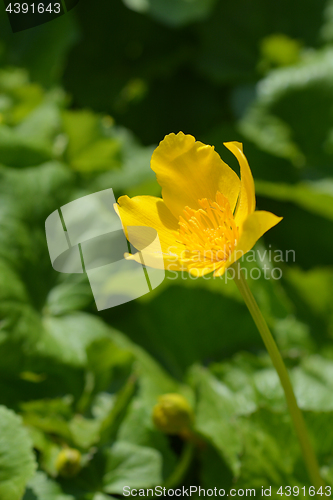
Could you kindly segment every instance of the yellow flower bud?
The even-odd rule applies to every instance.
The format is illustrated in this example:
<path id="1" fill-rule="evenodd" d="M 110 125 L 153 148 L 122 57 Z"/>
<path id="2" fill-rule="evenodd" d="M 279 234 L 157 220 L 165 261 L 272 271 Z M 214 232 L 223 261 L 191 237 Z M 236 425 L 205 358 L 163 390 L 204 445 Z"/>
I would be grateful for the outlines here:
<path id="1" fill-rule="evenodd" d="M 59 474 L 64 477 L 70 478 L 78 474 L 81 469 L 81 453 L 77 449 L 69 448 L 65 448 L 60 451 L 57 457 L 56 462 L 56 469 Z"/>
<path id="2" fill-rule="evenodd" d="M 154 407 L 152 416 L 154 424 L 158 429 L 167 434 L 178 434 L 182 433 L 190 428 L 193 421 L 193 412 L 187 400 L 182 395 L 175 393 L 165 394 L 158 398 L 158 402 Z"/>

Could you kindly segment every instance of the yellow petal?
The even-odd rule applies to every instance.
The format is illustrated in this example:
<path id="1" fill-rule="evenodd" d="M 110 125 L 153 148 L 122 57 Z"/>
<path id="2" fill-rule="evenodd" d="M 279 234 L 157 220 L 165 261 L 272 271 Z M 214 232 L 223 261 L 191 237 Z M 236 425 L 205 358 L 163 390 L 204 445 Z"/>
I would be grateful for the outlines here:
<path id="1" fill-rule="evenodd" d="M 178 257 L 184 250 L 185 246 L 177 242 L 179 228 L 177 219 L 174 217 L 161 198 L 149 196 L 138 196 L 130 199 L 128 196 L 123 196 L 118 199 L 118 204 L 115 208 L 120 218 L 128 239 L 128 232 L 127 228 L 131 226 L 141 226 L 153 228 L 157 231 L 162 249 L 165 269 L 179 269 Z M 146 233 L 139 231 L 135 232 L 133 241 L 133 231 L 131 231 L 131 241 L 136 248 L 141 249 L 146 247 Z M 151 264 L 151 267 L 160 267 L 161 260 L 161 256 L 156 254 L 151 256 L 148 262 L 153 263 L 156 261 L 155 265 Z M 140 253 L 133 256 L 127 255 L 127 259 L 133 259 L 140 263 Z"/>
<path id="2" fill-rule="evenodd" d="M 191 275 L 197 277 L 201 277 L 207 274 L 214 272 L 214 278 L 217 274 L 218 270 L 225 267 L 225 263 L 215 262 L 213 263 L 209 263 L 211 264 L 204 263 L 200 266 L 195 267 L 188 267 L 187 270 Z"/>
<path id="3" fill-rule="evenodd" d="M 240 186 L 240 181 L 236 173 L 225 163 L 221 159 L 214 147 L 205 145 L 197 140 L 192 136 L 180 132 L 176 135 L 172 133 L 166 136 L 153 153 L 150 166 L 157 176 L 157 180 L 162 188 L 162 197 L 170 210 L 177 219 L 186 206 L 195 209 L 199 209 L 198 200 L 204 198 L 215 200 L 216 192 L 219 191 L 226 196 L 233 211 L 238 198 Z"/>
<path id="4" fill-rule="evenodd" d="M 256 211 L 247 217 L 240 231 L 240 237 L 237 245 L 234 251 L 228 260 L 227 267 L 247 253 L 252 248 L 262 235 L 282 220 L 282 217 L 279 217 L 269 212 L 263 211 Z"/>
<path id="5" fill-rule="evenodd" d="M 214 273 L 214 278 L 217 277 L 221 277 L 225 272 L 228 266 L 229 265 L 224 265 L 217 269 Z"/>
<path id="6" fill-rule="evenodd" d="M 248 215 L 254 212 L 256 203 L 255 196 L 255 189 L 253 177 L 247 160 L 243 152 L 243 147 L 241 143 L 237 142 L 228 142 L 223 144 L 236 156 L 240 166 L 241 178 L 241 185 L 239 197 L 235 213 L 235 219 L 238 226 L 241 226 Z"/>
<path id="7" fill-rule="evenodd" d="M 160 256 L 152 254 L 148 254 L 148 258 L 143 258 L 141 252 L 134 253 L 136 254 L 125 253 L 124 256 L 126 260 L 132 260 L 140 264 L 157 269 L 178 270 L 179 268 L 178 260 L 176 257 L 174 261 L 169 260 L 165 258 L 162 260 Z"/>

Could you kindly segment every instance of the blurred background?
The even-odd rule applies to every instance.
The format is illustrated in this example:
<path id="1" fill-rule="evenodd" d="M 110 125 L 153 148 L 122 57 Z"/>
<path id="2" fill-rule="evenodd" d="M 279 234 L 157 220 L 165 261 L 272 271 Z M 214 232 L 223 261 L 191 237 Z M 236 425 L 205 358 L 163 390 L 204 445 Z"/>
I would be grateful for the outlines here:
<path id="1" fill-rule="evenodd" d="M 238 172 L 238 164 L 222 142 L 241 140 L 255 179 L 258 206 L 285 218 L 255 246 L 262 256 L 265 250 L 282 250 L 285 262 L 269 262 L 268 255 L 243 267 L 280 267 L 282 279 L 254 279 L 248 282 L 273 332 L 290 372 L 299 405 L 303 410 L 325 482 L 333 487 L 333 301 L 332 242 L 333 226 L 333 0 L 274 1 L 262 0 L 116 0 L 109 2 L 81 2 L 69 13 L 44 25 L 12 34 L 3 3 L 0 7 L 0 470 L 0 500 L 104 500 L 121 497 L 125 485 L 136 488 L 189 486 L 256 489 L 272 487 L 273 496 L 280 486 L 310 486 L 279 382 L 249 314 L 232 281 L 168 276 L 162 285 L 145 297 L 98 313 L 86 276 L 60 274 L 52 269 L 45 239 L 45 221 L 49 214 L 73 199 L 111 187 L 117 195 L 161 194 L 149 165 L 151 153 L 167 133 L 181 131 L 214 146 L 223 159 Z M 179 393 L 193 410 L 170 398 L 176 417 L 187 412 L 189 431 L 172 433 L 153 422 L 152 413 L 160 395 Z M 295 258 L 285 259 L 287 249 L 294 251 Z"/>

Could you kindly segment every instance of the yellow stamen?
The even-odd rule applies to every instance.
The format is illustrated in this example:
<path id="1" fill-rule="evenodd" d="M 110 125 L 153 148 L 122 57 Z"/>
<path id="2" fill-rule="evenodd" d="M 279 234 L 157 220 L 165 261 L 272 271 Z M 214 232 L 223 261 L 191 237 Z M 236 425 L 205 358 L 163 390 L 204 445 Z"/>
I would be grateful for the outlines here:
<path id="1" fill-rule="evenodd" d="M 239 235 L 237 226 L 227 198 L 219 192 L 216 193 L 216 201 L 212 201 L 206 198 L 199 200 L 200 208 L 196 210 L 186 207 L 183 212 L 183 217 L 179 216 L 179 242 L 185 245 L 186 249 L 182 257 L 183 263 L 187 262 L 190 267 L 200 267 L 211 262 L 212 264 L 225 262 L 236 246 Z"/>

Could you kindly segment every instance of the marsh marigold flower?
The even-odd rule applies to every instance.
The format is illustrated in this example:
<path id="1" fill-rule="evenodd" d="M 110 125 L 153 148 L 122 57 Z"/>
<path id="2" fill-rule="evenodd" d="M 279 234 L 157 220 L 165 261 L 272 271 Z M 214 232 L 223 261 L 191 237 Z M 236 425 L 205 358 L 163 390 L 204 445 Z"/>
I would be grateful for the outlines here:
<path id="1" fill-rule="evenodd" d="M 224 144 L 236 157 L 240 165 L 240 178 L 220 157 L 213 147 L 195 140 L 193 136 L 180 132 L 176 135 L 172 133 L 166 136 L 153 153 L 151 161 L 151 168 L 156 174 L 158 182 L 162 188 L 162 198 L 150 196 L 120 197 L 115 208 L 120 217 L 127 237 L 127 227 L 139 226 L 152 227 L 157 231 L 162 248 L 164 268 L 170 270 L 186 270 L 195 276 L 202 276 L 213 271 L 215 276 L 221 276 L 230 265 L 249 251 L 263 234 L 278 223 L 282 219 L 269 212 L 263 211 L 255 211 L 255 191 L 253 177 L 241 144 L 237 142 L 229 142 Z M 137 231 L 135 241 L 131 241 L 137 249 L 145 247 L 144 234 Z M 126 254 L 126 258 L 141 262 L 139 254 Z M 149 264 L 154 267 L 154 249 Z M 156 258 L 156 267 L 160 267 L 161 258 Z"/>

